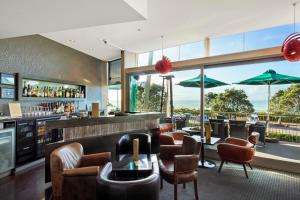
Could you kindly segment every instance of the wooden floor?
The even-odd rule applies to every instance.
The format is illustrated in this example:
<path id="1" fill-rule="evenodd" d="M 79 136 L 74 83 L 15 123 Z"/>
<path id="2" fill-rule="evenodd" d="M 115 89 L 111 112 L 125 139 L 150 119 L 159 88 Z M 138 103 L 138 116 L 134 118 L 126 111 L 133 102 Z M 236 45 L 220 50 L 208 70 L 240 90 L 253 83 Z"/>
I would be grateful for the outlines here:
<path id="1" fill-rule="evenodd" d="M 18 175 L 12 176 L 7 177 L 0 179 L 0 199 L 3 200 L 40 200 L 44 198 L 45 173 L 44 165 L 33 168 L 32 167 L 29 171 L 20 173 Z"/>

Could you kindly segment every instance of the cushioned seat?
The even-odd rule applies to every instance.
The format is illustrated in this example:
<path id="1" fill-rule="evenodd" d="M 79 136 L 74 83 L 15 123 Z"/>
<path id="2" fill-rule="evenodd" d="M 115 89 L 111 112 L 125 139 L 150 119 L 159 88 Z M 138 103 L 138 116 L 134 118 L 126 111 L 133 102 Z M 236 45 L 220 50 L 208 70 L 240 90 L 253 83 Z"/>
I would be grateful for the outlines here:
<path id="1" fill-rule="evenodd" d="M 184 184 L 184 187 L 186 182 L 194 182 L 195 198 L 198 199 L 197 182 L 197 173 L 200 149 L 201 143 L 198 142 L 193 138 L 189 136 L 183 136 L 183 145 L 161 145 L 160 148 L 159 166 L 161 179 L 161 189 L 163 186 L 163 179 L 169 183 L 174 185 L 174 199 L 177 200 L 177 184 Z"/>
<path id="2" fill-rule="evenodd" d="M 61 147 L 55 150 L 51 154 L 51 165 L 52 193 L 52 199 L 55 200 L 91 200 L 95 199 L 96 195 L 96 184 L 95 180 L 97 175 L 102 168 L 111 158 L 110 152 L 99 153 L 86 155 L 83 154 L 83 148 L 81 144 L 77 143 L 72 143 Z"/>
<path id="3" fill-rule="evenodd" d="M 111 174 L 112 168 L 112 163 L 107 163 L 97 178 L 97 199 L 102 200 L 159 200 L 159 172 L 158 168 L 157 163 L 153 163 L 153 170 L 151 175 L 147 177 L 135 180 L 124 181 L 115 179 L 112 173 Z"/>
<path id="4" fill-rule="evenodd" d="M 245 140 L 237 138 L 227 138 L 224 143 L 220 143 L 217 147 L 218 153 L 220 157 L 221 161 L 220 167 L 219 168 L 219 172 L 221 172 L 222 167 L 225 161 L 226 162 L 231 162 L 241 164 L 243 165 L 244 171 L 247 178 L 248 178 L 248 176 L 245 164 L 250 165 L 248 166 L 252 169 L 251 163 L 254 157 L 255 151 L 255 146 L 259 137 L 259 133 L 255 133 L 247 138 L 249 140 Z"/>

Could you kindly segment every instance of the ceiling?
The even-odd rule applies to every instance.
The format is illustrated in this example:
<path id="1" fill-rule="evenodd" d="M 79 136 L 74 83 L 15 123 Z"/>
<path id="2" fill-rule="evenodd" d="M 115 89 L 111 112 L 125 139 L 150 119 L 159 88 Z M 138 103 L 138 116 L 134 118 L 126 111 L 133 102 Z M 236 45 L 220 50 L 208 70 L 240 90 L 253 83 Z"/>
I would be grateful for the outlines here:
<path id="1" fill-rule="evenodd" d="M 51 32 L 73 29 L 111 24 L 120 23 L 145 19 L 146 15 L 146 0 L 65 0 L 0 0 L 0 39 L 12 37 Z"/>
<path id="2" fill-rule="evenodd" d="M 112 60 L 120 57 L 120 49 L 126 50 L 137 53 L 141 53 L 161 48 L 161 41 L 160 36 L 164 34 L 165 42 L 165 47 L 170 47 L 185 43 L 198 41 L 207 36 L 218 36 L 250 31 L 292 23 L 293 17 L 293 10 L 292 3 L 296 0 L 227 0 L 225 1 L 215 0 L 147 0 L 147 16 L 145 21 L 140 15 L 129 12 L 125 22 L 120 21 L 115 23 L 105 19 L 100 20 L 102 24 L 93 27 L 95 20 L 88 21 L 88 19 L 79 21 L 83 24 L 87 23 L 86 28 L 82 28 L 69 30 L 59 31 L 53 30 L 41 35 L 90 55 L 103 60 Z M 88 16 L 95 11 L 95 5 L 98 5 L 98 13 L 106 12 L 110 16 L 120 16 L 120 9 L 124 11 L 126 6 L 117 1 L 123 6 L 111 8 L 106 5 L 103 9 L 103 1 L 89 0 L 89 8 L 84 7 L 80 11 L 78 16 Z M 60 26 L 66 22 L 57 16 L 53 19 Z M 126 3 L 132 3 L 140 0 L 126 0 Z M 297 5 L 297 13 L 300 13 L 300 5 Z M 107 40 L 108 45 L 102 41 Z M 53 0 L 48 2 L 58 1 L 62 2 L 58 0 Z M 96 18 L 92 14 L 90 18 Z M 35 33 L 42 33 L 37 30 Z M 300 20 L 300 16 L 297 16 L 298 20 Z M 137 10 L 137 7 L 131 6 Z M 69 15 L 68 11 L 65 15 Z"/>

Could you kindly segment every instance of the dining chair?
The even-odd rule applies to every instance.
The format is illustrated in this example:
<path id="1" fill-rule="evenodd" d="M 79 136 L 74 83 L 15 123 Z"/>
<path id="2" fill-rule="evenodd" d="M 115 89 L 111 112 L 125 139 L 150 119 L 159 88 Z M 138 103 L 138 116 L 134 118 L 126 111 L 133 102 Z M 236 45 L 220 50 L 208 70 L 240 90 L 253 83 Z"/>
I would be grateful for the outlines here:
<path id="1" fill-rule="evenodd" d="M 184 136 L 182 145 L 161 145 L 160 149 L 159 162 L 159 167 L 161 179 L 161 190 L 163 187 L 163 179 L 169 183 L 174 185 L 174 199 L 177 200 L 177 184 L 183 184 L 185 189 L 185 183 L 190 182 L 194 182 L 194 192 L 196 200 L 198 200 L 198 190 L 197 185 L 198 171 L 198 165 L 201 143 L 196 141 L 193 137 L 188 136 Z"/>

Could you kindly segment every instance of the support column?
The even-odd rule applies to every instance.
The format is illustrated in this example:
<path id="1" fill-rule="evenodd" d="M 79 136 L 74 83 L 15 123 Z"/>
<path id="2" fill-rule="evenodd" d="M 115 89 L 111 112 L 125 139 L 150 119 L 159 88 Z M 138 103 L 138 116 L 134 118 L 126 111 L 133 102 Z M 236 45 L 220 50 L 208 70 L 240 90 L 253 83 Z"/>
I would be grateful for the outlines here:
<path id="1" fill-rule="evenodd" d="M 210 38 L 209 37 L 205 37 L 204 42 L 204 56 L 207 57 L 210 55 Z"/>
<path id="2" fill-rule="evenodd" d="M 200 90 L 201 88 L 200 105 L 200 112 L 201 122 L 200 122 L 202 133 L 202 138 L 205 137 L 205 129 L 204 127 L 205 123 L 204 119 L 205 111 L 204 104 L 205 106 L 204 97 L 204 70 L 205 66 L 203 64 L 201 67 L 200 73 L 201 81 L 201 85 Z M 210 53 L 210 39 L 209 37 L 205 37 L 204 42 L 204 51 L 205 57 L 208 57 Z"/>
<path id="3" fill-rule="evenodd" d="M 108 96 L 108 62 L 106 61 L 102 61 L 101 64 L 101 107 L 104 111 L 106 114 L 107 110 Z"/>
<path id="4" fill-rule="evenodd" d="M 127 101 L 127 97 L 129 96 L 125 95 L 129 93 L 129 90 L 127 86 L 126 88 L 127 80 L 126 82 L 125 65 L 125 51 L 123 50 L 121 50 L 121 112 L 124 112 L 127 108 L 126 109 Z"/>
<path id="5" fill-rule="evenodd" d="M 200 120 L 201 122 L 200 123 L 202 132 L 201 137 L 203 138 L 205 137 L 204 118 L 204 113 L 205 115 L 204 108 L 204 66 L 201 66 L 200 77 L 201 75 L 201 88 L 200 105 L 200 116 L 201 120 Z"/>

